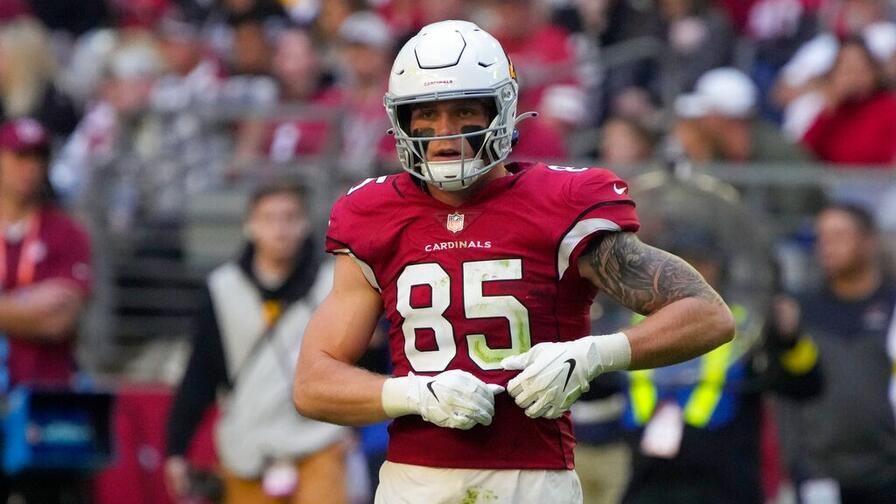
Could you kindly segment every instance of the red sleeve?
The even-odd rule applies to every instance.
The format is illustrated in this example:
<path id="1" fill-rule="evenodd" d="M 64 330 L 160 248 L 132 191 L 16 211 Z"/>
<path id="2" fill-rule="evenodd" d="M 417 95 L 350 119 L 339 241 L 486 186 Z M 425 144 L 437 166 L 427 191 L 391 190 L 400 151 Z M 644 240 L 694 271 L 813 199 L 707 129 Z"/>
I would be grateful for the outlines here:
<path id="1" fill-rule="evenodd" d="M 576 263 L 579 256 L 593 238 L 608 232 L 618 232 L 623 231 L 636 232 L 640 225 L 635 209 L 635 205 L 629 194 L 628 185 L 611 171 L 598 168 L 592 168 L 580 173 L 571 174 L 568 179 L 565 194 L 572 218 L 559 241 L 559 272 L 562 278 L 565 267 Z"/>
<path id="2" fill-rule="evenodd" d="M 371 244 L 375 239 L 379 231 L 378 226 L 390 217 L 389 212 L 382 210 L 385 200 L 392 194 L 391 177 L 386 176 L 368 178 L 349 189 L 347 193 L 338 199 L 331 210 L 326 239 L 326 251 L 333 254 L 350 252 L 357 257 L 372 261 L 375 248 Z"/>
<path id="3" fill-rule="evenodd" d="M 326 237 L 326 252 L 333 254 L 344 253 L 351 250 L 349 234 L 347 233 L 351 216 L 348 211 L 346 197 L 342 196 L 333 206 L 328 223 L 328 227 Z"/>
<path id="4" fill-rule="evenodd" d="M 373 243 L 376 235 L 381 228 L 374 224 L 383 222 L 384 216 L 376 213 L 375 203 L 381 194 L 374 189 L 378 184 L 381 188 L 388 178 L 384 176 L 375 179 L 369 178 L 351 189 L 335 203 L 331 211 L 326 238 L 326 251 L 332 254 L 349 254 L 360 267 L 365 277 L 373 288 L 380 290 L 376 272 L 379 256 L 375 251 L 382 249 Z M 368 190 L 352 194 L 369 185 Z"/>

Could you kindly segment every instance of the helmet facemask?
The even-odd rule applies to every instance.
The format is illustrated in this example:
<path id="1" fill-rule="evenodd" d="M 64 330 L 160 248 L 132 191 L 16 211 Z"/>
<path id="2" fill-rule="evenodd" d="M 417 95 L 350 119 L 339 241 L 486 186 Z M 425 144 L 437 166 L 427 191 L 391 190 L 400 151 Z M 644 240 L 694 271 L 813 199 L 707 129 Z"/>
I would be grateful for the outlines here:
<path id="1" fill-rule="evenodd" d="M 399 159 L 403 168 L 414 176 L 445 191 L 456 191 L 468 188 L 481 176 L 506 159 L 511 151 L 514 128 L 517 121 L 516 112 L 517 85 L 515 81 L 507 81 L 492 89 L 454 93 L 443 93 L 393 100 L 387 95 L 385 103 L 393 128 Z M 410 132 L 410 110 L 413 104 L 471 98 L 483 98 L 492 118 L 488 126 L 469 125 L 462 127 L 460 133 L 435 137 L 432 131 Z M 426 158 L 428 144 L 433 141 L 455 140 L 460 139 L 460 156 L 458 160 L 430 161 Z"/>

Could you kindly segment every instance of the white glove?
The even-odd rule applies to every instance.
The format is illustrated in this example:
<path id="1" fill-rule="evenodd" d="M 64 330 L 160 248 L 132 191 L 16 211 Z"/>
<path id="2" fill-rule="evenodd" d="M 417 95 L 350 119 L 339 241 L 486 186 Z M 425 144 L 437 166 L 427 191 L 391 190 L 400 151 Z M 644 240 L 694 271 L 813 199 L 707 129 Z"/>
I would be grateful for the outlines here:
<path id="1" fill-rule="evenodd" d="M 501 366 L 508 370 L 523 370 L 508 382 L 507 391 L 530 418 L 542 417 L 552 419 L 560 417 L 581 394 L 589 390 L 591 380 L 601 373 L 628 368 L 631 357 L 631 348 L 627 337 L 622 332 L 609 335 L 584 337 L 574 341 L 553 343 L 539 343 L 524 353 L 506 358 L 501 361 Z"/>
<path id="2" fill-rule="evenodd" d="M 490 425 L 494 414 L 494 395 L 504 391 L 504 387 L 484 382 L 468 372 L 460 370 L 450 370 L 431 377 L 425 376 L 417 376 L 412 373 L 404 377 L 390 378 L 384 383 L 381 396 L 383 408 L 387 415 L 393 418 L 409 414 L 419 414 L 425 420 L 439 426 L 467 430 L 478 424 Z"/>

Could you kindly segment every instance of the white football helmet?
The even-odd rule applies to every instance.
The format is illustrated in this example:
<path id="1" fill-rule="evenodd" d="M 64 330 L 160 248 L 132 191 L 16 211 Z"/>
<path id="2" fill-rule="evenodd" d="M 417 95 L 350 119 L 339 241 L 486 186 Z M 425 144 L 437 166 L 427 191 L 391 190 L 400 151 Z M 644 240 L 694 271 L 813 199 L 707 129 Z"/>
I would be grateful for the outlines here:
<path id="1" fill-rule="evenodd" d="M 470 186 L 483 174 L 507 158 L 511 150 L 516 122 L 536 114 L 528 113 L 517 117 L 518 85 L 513 67 L 499 43 L 495 38 L 471 22 L 453 20 L 434 23 L 426 26 L 403 46 L 394 61 L 384 102 L 396 141 L 398 156 L 403 168 L 413 175 L 446 191 L 456 191 Z M 410 130 L 410 105 L 417 103 L 468 98 L 482 98 L 494 102 L 492 121 L 483 129 L 436 137 L 412 136 Z M 431 140 L 466 139 L 476 152 L 465 152 L 467 142 L 462 141 L 460 160 L 429 162 L 426 158 L 426 146 Z"/>

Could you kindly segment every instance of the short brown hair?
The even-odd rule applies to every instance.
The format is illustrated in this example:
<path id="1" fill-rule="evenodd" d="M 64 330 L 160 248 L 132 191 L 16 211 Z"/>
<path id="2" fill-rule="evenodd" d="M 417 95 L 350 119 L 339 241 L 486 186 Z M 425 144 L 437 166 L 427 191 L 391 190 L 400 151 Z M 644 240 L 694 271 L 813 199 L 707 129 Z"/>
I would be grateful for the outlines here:
<path id="1" fill-rule="evenodd" d="M 307 190 L 304 185 L 293 180 L 285 180 L 282 179 L 273 181 L 261 183 L 255 187 L 250 196 L 248 202 L 248 212 L 252 212 L 262 200 L 270 196 L 278 194 L 289 194 L 295 196 L 299 202 L 303 210 L 307 212 L 306 197 Z"/>
<path id="2" fill-rule="evenodd" d="M 828 211 L 838 211 L 847 214 L 853 221 L 857 228 L 862 234 L 874 236 L 878 231 L 874 216 L 867 207 L 857 203 L 836 201 L 827 204 L 820 213 Z"/>

